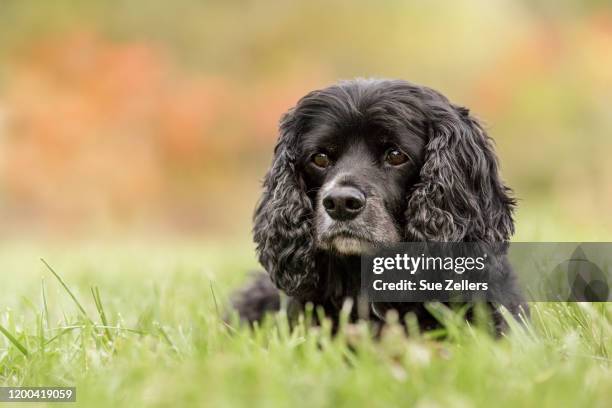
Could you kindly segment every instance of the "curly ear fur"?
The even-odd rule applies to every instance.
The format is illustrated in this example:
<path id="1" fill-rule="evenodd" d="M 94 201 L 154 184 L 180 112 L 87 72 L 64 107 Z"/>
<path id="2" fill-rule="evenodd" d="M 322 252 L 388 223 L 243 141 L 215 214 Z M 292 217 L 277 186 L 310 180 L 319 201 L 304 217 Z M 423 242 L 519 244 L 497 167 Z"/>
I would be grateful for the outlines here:
<path id="1" fill-rule="evenodd" d="M 296 170 L 297 140 L 296 119 L 293 111 L 289 111 L 282 118 L 280 124 L 280 135 L 274 153 L 273 163 L 264 180 L 262 197 L 256 208 L 254 219 L 254 237 L 260 262 L 264 267 L 277 287 L 290 296 L 307 293 L 316 287 L 318 277 L 315 271 L 315 243 L 311 218 L 313 211 L 312 204 L 307 195 L 303 180 Z"/>
<path id="2" fill-rule="evenodd" d="M 497 161 L 491 141 L 477 120 L 471 116 L 466 108 L 453 106 L 443 97 L 443 102 L 431 98 L 426 109 L 429 120 L 429 140 L 426 148 L 425 161 L 420 173 L 420 180 L 410 196 L 406 213 L 407 221 L 406 231 L 408 240 L 423 241 L 440 241 L 451 242 L 462 241 L 492 243 L 507 242 L 515 230 L 512 215 L 515 200 L 510 196 L 511 191 L 500 179 Z"/>

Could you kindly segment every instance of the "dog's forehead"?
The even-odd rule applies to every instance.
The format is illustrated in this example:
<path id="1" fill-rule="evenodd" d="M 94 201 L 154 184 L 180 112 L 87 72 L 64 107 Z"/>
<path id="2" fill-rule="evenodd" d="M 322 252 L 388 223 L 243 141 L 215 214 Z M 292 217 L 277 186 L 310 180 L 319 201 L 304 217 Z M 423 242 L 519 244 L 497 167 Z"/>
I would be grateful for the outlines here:
<path id="1" fill-rule="evenodd" d="M 412 109 L 391 109 L 386 102 L 379 99 L 364 101 L 358 104 L 342 104 L 330 105 L 323 103 L 309 105 L 305 110 L 298 108 L 295 112 L 300 124 L 298 133 L 303 146 L 306 150 L 322 146 L 330 148 L 341 148 L 349 144 L 364 143 L 374 147 L 381 144 L 412 145 L 417 147 L 424 142 L 427 136 L 427 124 L 422 114 L 415 113 Z"/>
<path id="2" fill-rule="evenodd" d="M 339 121 L 336 123 L 325 123 L 314 126 L 304 135 L 303 139 L 305 143 L 312 143 L 318 145 L 323 145 L 328 144 L 337 145 L 352 144 L 362 142 L 385 142 L 396 137 L 392 132 L 374 124 L 361 123 L 363 124 L 347 123 Z"/>
<path id="3" fill-rule="evenodd" d="M 426 141 L 422 133 L 418 133 L 406 128 L 386 128 L 375 122 L 366 122 L 358 126 L 352 126 L 340 123 L 336 124 L 323 123 L 313 127 L 300 138 L 302 151 L 306 153 L 311 153 L 322 150 L 329 153 L 344 154 L 351 152 L 361 155 L 368 153 L 375 156 L 380 154 L 383 150 L 393 146 L 399 147 L 412 156 L 414 160 L 420 161 Z"/>

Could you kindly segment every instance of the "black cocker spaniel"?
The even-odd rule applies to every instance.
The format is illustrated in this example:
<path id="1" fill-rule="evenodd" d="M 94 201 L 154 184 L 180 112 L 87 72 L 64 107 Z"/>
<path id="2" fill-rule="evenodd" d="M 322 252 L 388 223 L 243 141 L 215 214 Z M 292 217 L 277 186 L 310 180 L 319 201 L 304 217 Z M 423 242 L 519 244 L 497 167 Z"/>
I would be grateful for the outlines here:
<path id="1" fill-rule="evenodd" d="M 400 80 L 379 80 L 360 79 L 343 82 L 309 93 L 282 117 L 272 165 L 265 177 L 262 195 L 254 216 L 254 236 L 260 261 L 268 275 L 261 274 L 247 287 L 234 296 L 233 305 L 243 321 L 259 321 L 265 313 L 280 309 L 282 292 L 286 295 L 289 315 L 299 313 L 307 302 L 322 308 L 335 323 L 346 298 L 360 299 L 360 255 L 377 247 L 400 242 L 471 242 L 489 244 L 507 243 L 514 231 L 513 210 L 515 203 L 510 189 L 501 181 L 492 142 L 479 123 L 466 108 L 455 105 L 437 91 Z M 421 303 L 395 303 L 377 307 L 366 299 L 366 307 L 355 307 L 350 317 L 382 320 L 387 309 L 396 309 L 400 314 L 415 313 L 422 328 L 436 327 L 437 323 Z M 497 305 L 492 305 L 498 326 L 503 326 L 503 319 L 495 312 L 500 303 L 516 316 L 526 312 L 527 308 L 516 287 L 511 268 L 504 262 L 504 292 Z"/>

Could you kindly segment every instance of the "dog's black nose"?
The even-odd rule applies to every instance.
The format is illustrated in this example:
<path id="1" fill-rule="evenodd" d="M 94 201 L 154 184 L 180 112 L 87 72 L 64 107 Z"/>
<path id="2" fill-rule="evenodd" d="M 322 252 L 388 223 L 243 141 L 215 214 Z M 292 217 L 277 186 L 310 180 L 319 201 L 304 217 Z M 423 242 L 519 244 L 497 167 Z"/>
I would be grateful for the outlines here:
<path id="1" fill-rule="evenodd" d="M 357 188 L 343 186 L 345 187 L 337 187 L 328 192 L 324 197 L 322 203 L 326 211 L 330 217 L 336 220 L 343 221 L 354 219 L 363 209 L 365 205 L 366 199 L 365 195 L 359 190 Z"/>

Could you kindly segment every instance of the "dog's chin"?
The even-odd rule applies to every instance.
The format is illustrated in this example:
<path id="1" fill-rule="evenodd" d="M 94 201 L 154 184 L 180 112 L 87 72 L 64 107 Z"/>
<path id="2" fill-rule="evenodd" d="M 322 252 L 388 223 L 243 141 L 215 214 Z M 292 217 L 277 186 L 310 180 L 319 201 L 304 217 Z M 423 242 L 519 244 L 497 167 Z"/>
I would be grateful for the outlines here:
<path id="1" fill-rule="evenodd" d="M 375 246 L 372 242 L 354 237 L 344 236 L 336 236 L 325 242 L 318 245 L 323 249 L 343 255 L 362 255 L 374 252 Z"/>
<path id="2" fill-rule="evenodd" d="M 341 254 L 346 255 L 360 255 L 370 253 L 374 251 L 374 245 L 371 243 L 366 241 L 351 237 L 337 237 L 332 240 L 332 246 L 335 251 Z"/>

